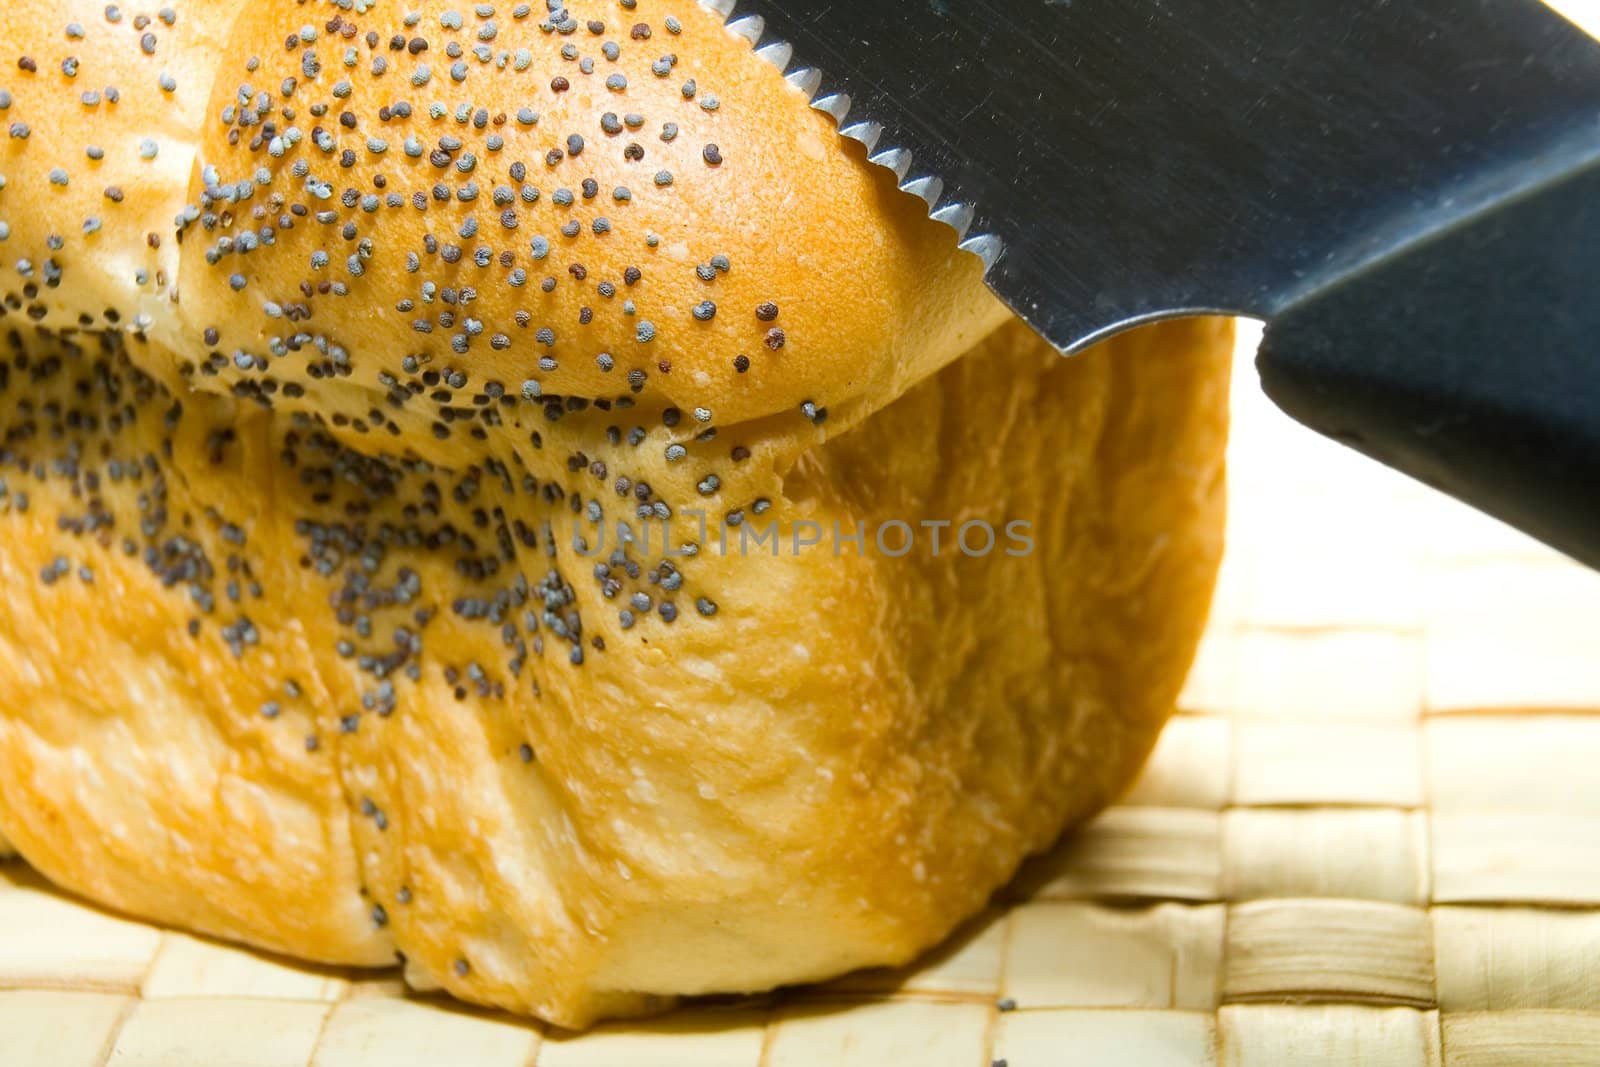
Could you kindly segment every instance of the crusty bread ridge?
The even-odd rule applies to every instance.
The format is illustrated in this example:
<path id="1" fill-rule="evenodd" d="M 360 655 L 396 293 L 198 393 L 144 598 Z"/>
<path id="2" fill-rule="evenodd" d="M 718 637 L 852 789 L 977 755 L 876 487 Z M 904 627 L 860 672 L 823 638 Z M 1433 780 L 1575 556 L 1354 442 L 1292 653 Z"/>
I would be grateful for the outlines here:
<path id="1" fill-rule="evenodd" d="M 173 4 L 169 12 L 27 2 L 9 17 L 5 121 L 29 126 L 1 148 L 0 330 L 0 569 L 12 594 L 0 617 L 0 834 L 56 883 L 127 912 L 316 960 L 367 965 L 402 959 L 412 983 L 569 1025 L 660 1008 L 676 995 L 753 990 L 909 959 L 978 908 L 1020 861 L 1115 794 L 1149 751 L 1194 651 L 1220 552 L 1229 326 L 1209 320 L 1153 326 L 1064 362 L 999 308 L 954 240 L 712 15 L 691 3 L 571 4 L 323 3 Z M 793 548 L 795 532 L 925 520 L 1028 522 L 1033 553 L 889 552 Z M 770 524 L 781 549 L 722 552 L 713 542 Z M 671 516 L 672 546 L 618 546 L 616 526 L 658 531 Z M 113 108 L 74 95 L 120 84 Z"/>

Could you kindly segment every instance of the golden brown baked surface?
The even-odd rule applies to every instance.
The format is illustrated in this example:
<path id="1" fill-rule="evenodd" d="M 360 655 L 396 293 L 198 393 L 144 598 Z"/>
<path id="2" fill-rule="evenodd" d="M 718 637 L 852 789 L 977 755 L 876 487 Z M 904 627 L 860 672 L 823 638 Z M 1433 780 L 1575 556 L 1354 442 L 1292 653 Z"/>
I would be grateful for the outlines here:
<path id="1" fill-rule="evenodd" d="M 1228 325 L 1196 321 L 1147 329 L 1065 362 L 1000 311 L 947 231 L 848 151 L 779 76 L 694 4 L 574 5 L 572 25 L 439 3 L 335 5 L 257 2 L 186 71 L 214 79 L 188 184 L 167 224 L 176 267 L 153 296 L 92 254 L 110 227 L 52 245 L 57 210 L 13 225 L 0 268 L 6 294 L 0 564 L 12 595 L 0 617 L 0 834 L 54 881 L 126 911 L 315 959 L 376 964 L 402 952 L 412 982 L 571 1025 L 655 1007 L 677 994 L 761 988 L 909 958 L 978 907 L 1018 863 L 1127 782 L 1169 710 L 1199 634 L 1220 549 Z M 60 124 L 58 136 L 10 140 L 0 219 L 22 219 L 15 173 L 49 172 L 93 125 L 30 82 L 6 117 Z M 69 38 L 40 6 L 26 9 L 38 70 L 0 78 L 60 79 Z M 24 240 L 56 253 L 62 284 L 31 292 L 11 257 Z M 875 531 L 892 522 L 951 521 L 937 556 L 925 527 L 903 557 L 876 547 Z M 121 333 L 71 332 L 88 291 L 119 310 Z M 999 533 L 986 555 L 961 552 L 954 527 L 976 519 Z M 1010 521 L 1027 522 L 1032 553 L 1008 555 Z M 830 534 L 867 526 L 864 553 Z"/>
<path id="2" fill-rule="evenodd" d="M 497 577 L 463 581 L 467 549 L 417 546 L 482 507 L 558 524 L 567 506 L 469 472 L 373 471 L 308 421 L 240 412 L 230 400 L 191 396 L 170 430 L 171 400 L 113 353 L 32 342 L 8 355 L 4 579 L 15 592 L 0 620 L 0 668 L 9 683 L 0 729 L 0 829 L 59 883 L 129 911 L 317 959 L 379 963 L 393 935 L 418 982 L 570 1024 L 650 1005 L 642 995 L 757 988 L 910 957 L 983 902 L 1023 855 L 1108 798 L 1143 758 L 1187 668 L 1219 551 L 1226 327 L 1196 322 L 1143 331 L 1082 359 L 1063 361 L 1011 326 L 859 427 L 797 458 L 786 475 L 753 468 L 743 490 L 764 494 L 788 544 L 800 519 L 849 529 L 906 515 L 1025 517 L 1037 547 L 1030 557 L 915 552 L 898 559 L 817 549 L 674 560 L 685 590 L 717 601 L 713 617 L 643 581 L 682 615 L 623 626 L 618 608 L 565 537 L 514 550 Z M 508 648 L 500 622 L 565 599 L 570 588 L 584 642 L 523 630 Z M 416 645 L 381 682 L 360 661 L 394 654 Z M 146 537 L 140 501 L 156 501 L 165 524 Z M 436 499 L 438 519 L 414 526 L 404 516 Z M 453 503 L 465 483 L 482 478 L 471 502 Z"/>
<path id="3" fill-rule="evenodd" d="M 210 254 L 183 257 L 177 350 L 231 378 L 292 377 L 342 347 L 363 369 L 346 377 L 336 358 L 324 379 L 307 385 L 319 409 L 380 401 L 377 371 L 404 378 L 411 364 L 464 371 L 472 389 L 494 380 L 514 392 L 531 379 L 546 397 L 593 399 L 632 396 L 643 409 L 704 409 L 717 426 L 778 414 L 796 427 L 799 404 L 812 400 L 845 424 L 966 350 L 1006 316 L 980 285 L 976 257 L 951 255 L 950 233 L 925 223 L 926 206 L 899 193 L 768 65 L 696 3 L 574 3 L 558 16 L 510 5 L 385 4 L 306 25 L 303 7 L 281 2 L 249 5 L 216 62 L 190 201 L 199 213 L 182 238 Z M 276 236 L 243 249 L 265 222 Z M 421 396 L 406 411 L 432 419 Z"/>
<path id="4" fill-rule="evenodd" d="M 5 514 L 0 575 L 8 594 L 0 625 L 4 702 L 0 722 L 0 819 L 20 851 L 43 872 L 84 895 L 164 921 L 230 935 L 316 960 L 383 963 L 393 958 L 389 939 L 368 922 L 336 767 L 305 748 L 331 710 L 314 661 L 319 651 L 295 616 L 304 609 L 285 586 L 297 576 L 285 511 L 273 507 L 268 487 L 280 464 L 266 433 L 268 418 L 228 400 L 198 397 L 181 402 L 128 367 L 115 334 L 68 344 L 24 333 L 7 338 L 3 373 Z"/>
<path id="5" fill-rule="evenodd" d="M 0 171 L 6 180 L 0 190 L 0 293 L 10 314 L 54 327 L 138 328 L 170 313 L 170 292 L 177 279 L 180 246 L 175 230 L 213 82 L 215 59 L 244 0 L 224 0 L 132 6 L 84 0 L 7 0 L 0 67 Z"/>

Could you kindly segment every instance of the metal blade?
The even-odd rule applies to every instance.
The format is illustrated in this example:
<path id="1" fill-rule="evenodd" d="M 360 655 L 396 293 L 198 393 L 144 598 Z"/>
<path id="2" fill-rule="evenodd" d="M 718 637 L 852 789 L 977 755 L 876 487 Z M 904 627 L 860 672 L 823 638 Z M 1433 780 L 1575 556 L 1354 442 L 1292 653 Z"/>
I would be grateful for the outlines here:
<path id="1" fill-rule="evenodd" d="M 704 0 L 858 141 L 984 262 L 990 286 L 1018 313 L 1065 352 L 1133 323 L 1180 313 L 1217 311 L 1266 317 L 1312 287 L 1600 154 L 1600 47 L 1534 0 L 768 0 Z"/>

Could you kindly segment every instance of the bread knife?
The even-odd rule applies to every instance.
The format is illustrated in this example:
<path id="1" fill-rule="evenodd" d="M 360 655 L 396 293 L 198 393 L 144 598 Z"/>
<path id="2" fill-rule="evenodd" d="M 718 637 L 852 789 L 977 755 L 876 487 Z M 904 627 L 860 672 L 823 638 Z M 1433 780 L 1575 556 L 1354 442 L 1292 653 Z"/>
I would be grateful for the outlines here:
<path id="1" fill-rule="evenodd" d="M 1535 0 L 701 0 L 898 180 L 983 263 L 987 283 L 1004 302 L 1066 355 L 1140 322 L 1193 313 L 1227 313 L 1266 320 L 1257 366 L 1266 393 L 1296 420 L 1516 526 L 1592 567 L 1600 567 L 1600 44 Z"/>

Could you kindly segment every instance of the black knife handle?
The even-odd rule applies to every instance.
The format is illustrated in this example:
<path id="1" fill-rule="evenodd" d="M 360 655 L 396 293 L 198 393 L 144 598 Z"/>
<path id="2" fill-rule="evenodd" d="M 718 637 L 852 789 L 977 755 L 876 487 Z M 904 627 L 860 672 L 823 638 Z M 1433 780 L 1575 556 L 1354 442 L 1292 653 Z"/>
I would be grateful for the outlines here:
<path id="1" fill-rule="evenodd" d="M 1321 287 L 1286 307 L 1269 323 L 1256 361 L 1264 389 L 1281 408 L 1300 422 L 1526 531 L 1591 567 L 1600 568 L 1600 162 L 1456 224 Z"/>

